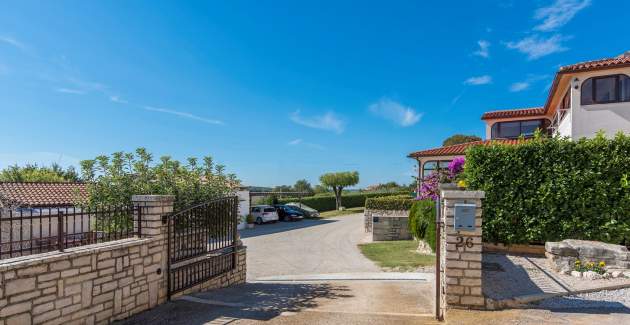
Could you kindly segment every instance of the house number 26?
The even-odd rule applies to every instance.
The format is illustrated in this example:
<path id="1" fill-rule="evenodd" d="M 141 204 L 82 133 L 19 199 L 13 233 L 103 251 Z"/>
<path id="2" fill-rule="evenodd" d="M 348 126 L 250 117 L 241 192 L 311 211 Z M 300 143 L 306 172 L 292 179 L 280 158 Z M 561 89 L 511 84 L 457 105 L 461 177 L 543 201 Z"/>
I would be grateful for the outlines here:
<path id="1" fill-rule="evenodd" d="M 463 236 L 458 236 L 457 239 L 456 247 L 461 247 L 465 246 L 468 248 L 472 248 L 473 246 L 473 238 L 471 237 L 466 237 L 465 241 Z"/>

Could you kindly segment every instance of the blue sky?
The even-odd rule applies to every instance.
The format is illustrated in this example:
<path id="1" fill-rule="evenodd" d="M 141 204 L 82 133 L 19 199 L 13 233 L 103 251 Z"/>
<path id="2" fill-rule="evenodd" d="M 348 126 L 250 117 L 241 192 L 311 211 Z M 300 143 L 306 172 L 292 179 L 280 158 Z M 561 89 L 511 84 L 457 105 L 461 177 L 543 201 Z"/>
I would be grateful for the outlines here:
<path id="1" fill-rule="evenodd" d="M 338 1 L 281 1 L 6 1 L 0 16 L 0 168 L 15 163 L 70 164 L 102 154 L 144 146 L 157 156 L 168 154 L 178 159 L 210 154 L 248 185 L 292 184 L 301 177 L 317 184 L 319 175 L 328 171 L 359 170 L 362 186 L 389 181 L 410 183 L 414 162 L 404 156 L 412 151 L 439 146 L 444 138 L 455 133 L 483 135 L 484 127 L 479 115 L 488 110 L 543 105 L 555 71 L 562 65 L 617 55 L 630 49 L 626 31 L 630 2 L 592 0 L 423 2 L 419 1 Z"/>

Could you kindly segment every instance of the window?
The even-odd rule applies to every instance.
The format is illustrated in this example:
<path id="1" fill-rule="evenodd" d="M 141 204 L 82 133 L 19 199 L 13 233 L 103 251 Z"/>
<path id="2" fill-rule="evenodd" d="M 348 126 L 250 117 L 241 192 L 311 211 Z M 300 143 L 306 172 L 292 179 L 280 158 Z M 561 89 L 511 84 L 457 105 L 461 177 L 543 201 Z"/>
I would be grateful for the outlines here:
<path id="1" fill-rule="evenodd" d="M 630 77 L 619 74 L 620 75 L 615 75 L 600 77 L 589 78 L 582 83 L 581 96 L 581 105 L 601 104 L 620 102 L 626 102 L 630 101 Z"/>
<path id="2" fill-rule="evenodd" d="M 274 208 L 264 208 L 264 211 L 262 212 L 276 212 L 276 209 Z"/>
<path id="3" fill-rule="evenodd" d="M 449 164 L 452 161 L 448 160 L 443 160 L 445 161 L 428 161 L 424 163 L 421 177 L 424 178 L 435 172 L 439 170 L 447 169 Z"/>
<path id="4" fill-rule="evenodd" d="M 260 208 L 259 208 L 256 207 L 252 209 L 252 212 L 260 212 Z"/>
<path id="5" fill-rule="evenodd" d="M 532 137 L 536 129 L 540 129 L 544 131 L 548 128 L 549 124 L 548 120 L 544 119 L 539 119 L 537 120 L 514 121 L 506 122 L 498 122 L 492 125 L 491 132 L 491 138 L 495 139 L 499 138 L 512 139 L 518 138 L 522 136 L 527 137 Z"/>

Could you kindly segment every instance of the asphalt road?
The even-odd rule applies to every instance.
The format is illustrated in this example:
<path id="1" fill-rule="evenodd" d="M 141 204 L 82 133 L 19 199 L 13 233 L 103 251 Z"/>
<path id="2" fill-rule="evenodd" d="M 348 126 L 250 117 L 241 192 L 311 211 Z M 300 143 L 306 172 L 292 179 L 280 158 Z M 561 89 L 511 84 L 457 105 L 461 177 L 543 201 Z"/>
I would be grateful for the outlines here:
<path id="1" fill-rule="evenodd" d="M 381 272 L 379 268 L 372 262 L 363 256 L 357 246 L 365 237 L 362 214 L 354 214 L 335 218 L 316 220 L 305 220 L 294 222 L 280 222 L 273 224 L 256 225 L 254 229 L 246 229 L 241 231 L 241 237 L 247 248 L 247 280 L 271 279 L 275 276 L 288 275 L 305 275 L 339 273 Z"/>

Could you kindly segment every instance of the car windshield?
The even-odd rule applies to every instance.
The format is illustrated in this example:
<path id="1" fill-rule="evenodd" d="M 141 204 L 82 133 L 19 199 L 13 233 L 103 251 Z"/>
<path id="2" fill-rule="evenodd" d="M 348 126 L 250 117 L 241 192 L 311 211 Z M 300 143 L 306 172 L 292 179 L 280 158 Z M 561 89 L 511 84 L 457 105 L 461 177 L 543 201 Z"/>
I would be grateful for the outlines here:
<path id="1" fill-rule="evenodd" d="M 265 207 L 264 212 L 274 212 L 276 211 L 275 208 L 266 208 Z"/>

